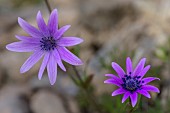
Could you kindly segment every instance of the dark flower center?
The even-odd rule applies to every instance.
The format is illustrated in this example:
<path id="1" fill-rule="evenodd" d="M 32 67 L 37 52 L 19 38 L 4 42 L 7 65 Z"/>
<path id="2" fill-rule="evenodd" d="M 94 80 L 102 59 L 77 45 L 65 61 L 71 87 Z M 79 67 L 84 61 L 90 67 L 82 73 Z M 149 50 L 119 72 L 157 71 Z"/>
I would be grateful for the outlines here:
<path id="1" fill-rule="evenodd" d="M 131 77 L 131 72 L 130 74 L 129 72 L 130 75 L 126 75 L 124 76 L 126 77 L 122 78 L 123 82 L 122 87 L 127 90 L 131 92 L 137 91 L 136 90 L 141 88 L 142 84 L 141 86 L 141 80 L 139 80 L 140 76 Z M 143 81 L 142 82 L 143 84 Z"/>
<path id="2" fill-rule="evenodd" d="M 40 48 L 41 46 L 41 50 L 50 51 L 50 50 L 54 50 L 56 46 L 56 40 L 52 37 L 43 37 L 40 41 L 41 43 Z"/>

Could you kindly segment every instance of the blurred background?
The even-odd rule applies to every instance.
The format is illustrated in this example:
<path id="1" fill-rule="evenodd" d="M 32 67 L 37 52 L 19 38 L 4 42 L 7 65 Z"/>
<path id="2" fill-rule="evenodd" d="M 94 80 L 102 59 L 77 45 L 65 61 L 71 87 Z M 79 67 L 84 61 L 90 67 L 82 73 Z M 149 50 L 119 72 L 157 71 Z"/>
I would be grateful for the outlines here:
<path id="1" fill-rule="evenodd" d="M 103 81 L 106 80 L 105 73 L 115 73 L 111 67 L 111 62 L 115 61 L 125 68 L 125 60 L 127 56 L 130 56 L 133 60 L 134 65 L 136 65 L 140 58 L 147 57 L 147 64 L 151 64 L 151 69 L 145 76 L 155 76 L 161 78 L 161 81 L 155 81 L 151 84 L 156 86 L 161 90 L 161 94 L 151 93 L 152 97 L 150 100 L 142 97 L 139 107 L 136 113 L 170 113 L 170 31 L 170 0 L 49 0 L 52 9 L 57 8 L 59 13 L 59 22 L 60 26 L 70 24 L 73 26 L 64 34 L 67 36 L 77 36 L 84 39 L 85 42 L 74 48 L 69 48 L 84 61 L 84 66 L 78 67 L 79 71 L 84 79 L 89 76 L 93 76 L 92 82 L 90 80 L 89 94 L 93 95 L 103 112 L 104 113 L 123 113 L 121 100 L 122 96 L 111 97 L 111 92 L 117 87 L 110 85 L 104 84 Z M 21 66 L 31 53 L 19 53 L 8 51 L 5 49 L 6 44 L 16 41 L 15 35 L 27 35 L 19 26 L 17 22 L 17 18 L 20 17 L 26 20 L 31 24 L 37 27 L 36 20 L 36 13 L 40 10 L 47 23 L 49 13 L 45 4 L 44 0 L 0 0 L 0 113 L 98 113 L 95 108 L 92 107 L 82 90 L 73 83 L 69 76 L 74 74 L 70 65 L 65 64 L 69 73 L 65 73 L 59 70 L 57 80 L 54 86 L 50 85 L 46 72 L 45 72 L 42 81 L 38 80 L 37 75 L 41 61 L 25 74 L 20 74 L 19 71 Z"/>

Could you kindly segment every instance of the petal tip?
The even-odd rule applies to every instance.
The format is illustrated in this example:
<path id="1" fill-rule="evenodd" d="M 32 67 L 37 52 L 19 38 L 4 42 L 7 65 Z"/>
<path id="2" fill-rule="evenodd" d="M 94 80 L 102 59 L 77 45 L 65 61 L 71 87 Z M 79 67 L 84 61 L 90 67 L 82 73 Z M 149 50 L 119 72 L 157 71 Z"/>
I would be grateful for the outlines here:
<path id="1" fill-rule="evenodd" d="M 126 102 L 124 101 L 126 100 L 122 100 L 122 103 Z"/>
<path id="2" fill-rule="evenodd" d="M 112 96 L 115 96 L 114 92 L 113 94 L 112 92 Z"/>
<path id="3" fill-rule="evenodd" d="M 76 61 L 76 65 L 83 65 L 84 64 L 83 61 L 79 60 L 81 61 L 77 62 Z"/>
<path id="4" fill-rule="evenodd" d="M 113 67 L 117 64 L 114 62 L 111 63 L 112 67 Z"/>
<path id="5" fill-rule="evenodd" d="M 21 24 L 21 22 L 25 21 L 20 17 L 18 17 L 18 23 Z"/>
<path id="6" fill-rule="evenodd" d="M 81 41 L 79 43 L 85 42 L 84 41 L 81 37 L 79 40 Z"/>
<path id="7" fill-rule="evenodd" d="M 53 12 L 57 12 L 58 10 L 57 9 L 53 9 L 52 13 Z"/>
<path id="8" fill-rule="evenodd" d="M 132 107 L 135 107 L 134 103 L 133 105 L 132 103 Z"/>
<path id="9" fill-rule="evenodd" d="M 107 83 L 105 79 L 104 83 Z"/>
<path id="10" fill-rule="evenodd" d="M 20 72 L 21 74 L 24 73 L 26 72 L 22 69 L 20 69 Z"/>
<path id="11" fill-rule="evenodd" d="M 104 74 L 104 76 L 108 76 L 108 74 Z"/>
<path id="12" fill-rule="evenodd" d="M 129 57 L 127 57 L 127 60 L 131 60 L 131 58 Z"/>
<path id="13" fill-rule="evenodd" d="M 10 50 L 10 45 L 8 45 L 10 44 L 6 45 L 6 49 L 9 50 Z"/>
<path id="14" fill-rule="evenodd" d="M 61 70 L 65 71 L 63 72 L 66 72 L 66 68 L 65 68 Z"/>
<path id="15" fill-rule="evenodd" d="M 53 15 L 53 14 L 57 16 L 57 12 L 58 13 L 57 9 L 52 9 L 54 10 L 50 13 Z"/>
<path id="16" fill-rule="evenodd" d="M 67 25 L 65 26 L 67 30 L 71 27 L 71 25 Z"/>
<path id="17" fill-rule="evenodd" d="M 50 80 L 50 84 L 53 85 L 55 84 L 55 80 Z"/>
<path id="18" fill-rule="evenodd" d="M 56 83 L 51 83 L 49 84 L 54 85 Z"/>

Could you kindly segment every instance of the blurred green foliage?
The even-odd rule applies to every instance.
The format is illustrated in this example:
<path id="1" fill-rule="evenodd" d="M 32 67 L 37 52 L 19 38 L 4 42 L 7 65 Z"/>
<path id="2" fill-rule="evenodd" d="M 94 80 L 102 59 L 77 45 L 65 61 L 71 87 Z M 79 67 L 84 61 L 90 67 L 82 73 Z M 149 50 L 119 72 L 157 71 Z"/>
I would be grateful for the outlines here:
<path id="1" fill-rule="evenodd" d="M 167 44 L 164 45 L 157 48 L 155 52 L 155 55 L 160 59 L 165 62 L 169 62 L 170 60 L 170 38 L 168 38 Z"/>

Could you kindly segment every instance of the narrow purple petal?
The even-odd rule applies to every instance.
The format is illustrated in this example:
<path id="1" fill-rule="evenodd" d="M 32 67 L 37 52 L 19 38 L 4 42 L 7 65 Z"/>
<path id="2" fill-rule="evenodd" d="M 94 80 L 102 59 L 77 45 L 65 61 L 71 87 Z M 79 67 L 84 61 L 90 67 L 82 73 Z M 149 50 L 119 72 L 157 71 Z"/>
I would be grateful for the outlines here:
<path id="1" fill-rule="evenodd" d="M 39 49 L 41 47 L 39 45 L 32 43 L 28 43 L 20 41 L 21 42 L 15 42 L 7 45 L 6 48 L 11 51 L 20 52 L 31 52 Z"/>
<path id="2" fill-rule="evenodd" d="M 158 88 L 154 86 L 150 85 L 145 85 L 141 87 L 143 88 L 141 89 L 147 90 L 145 91 L 150 91 L 159 93 L 160 92 Z"/>
<path id="3" fill-rule="evenodd" d="M 130 92 L 126 92 L 123 97 L 122 99 L 122 103 L 124 103 L 128 97 L 129 97 L 131 93 Z"/>
<path id="4" fill-rule="evenodd" d="M 143 95 L 148 98 L 151 98 L 150 94 L 145 90 L 141 89 L 143 90 L 138 90 L 137 92 Z"/>
<path id="5" fill-rule="evenodd" d="M 38 75 L 39 80 L 41 80 L 42 76 L 46 66 L 47 66 L 47 64 L 49 60 L 49 55 L 51 55 L 47 52 L 45 55 L 40 68 Z"/>
<path id="6" fill-rule="evenodd" d="M 126 67 L 127 71 L 126 69 L 127 73 L 128 74 L 133 72 L 132 62 L 129 56 L 126 60 Z"/>
<path id="7" fill-rule="evenodd" d="M 57 39 L 61 38 L 61 37 L 71 26 L 72 25 L 67 25 L 62 27 L 58 30 L 56 30 L 56 32 L 54 34 L 54 38 Z"/>
<path id="8" fill-rule="evenodd" d="M 104 81 L 104 83 L 111 84 L 113 84 L 119 87 L 122 87 L 120 81 L 117 81 L 113 79 L 108 79 Z"/>
<path id="9" fill-rule="evenodd" d="M 139 74 L 141 80 L 143 77 L 147 72 L 150 68 L 150 65 L 146 66 Z"/>
<path id="10" fill-rule="evenodd" d="M 57 62 L 57 63 L 62 70 L 65 71 L 66 71 L 66 69 L 62 62 L 61 58 L 57 50 L 55 49 L 53 52 L 53 56 L 54 56 Z"/>
<path id="11" fill-rule="evenodd" d="M 126 90 L 122 89 L 124 88 L 120 88 L 116 90 L 112 93 L 112 96 L 115 96 L 121 94 L 126 93 Z"/>
<path id="12" fill-rule="evenodd" d="M 125 73 L 124 71 L 117 63 L 113 62 L 112 61 L 112 66 L 113 68 L 117 73 L 120 78 L 124 77 Z"/>
<path id="13" fill-rule="evenodd" d="M 48 28 L 42 16 L 40 10 L 37 14 L 37 19 L 36 17 L 37 21 L 37 22 L 39 29 L 44 36 L 49 36 L 50 35 L 48 29 Z"/>
<path id="14" fill-rule="evenodd" d="M 30 35 L 35 38 L 39 38 L 43 37 L 43 36 L 39 30 L 32 26 L 24 20 L 22 18 L 18 17 L 18 22 L 21 27 Z"/>
<path id="15" fill-rule="evenodd" d="M 42 57 L 44 53 L 41 51 L 37 51 L 33 53 L 25 62 L 22 66 L 20 70 L 20 73 L 23 73 L 27 71 L 32 67 L 33 67 L 33 65 L 39 61 Z"/>
<path id="16" fill-rule="evenodd" d="M 144 85 L 154 80 L 161 80 L 159 78 L 153 77 L 148 77 L 141 80 L 143 81 L 142 85 Z"/>
<path id="17" fill-rule="evenodd" d="M 122 79 L 121 79 L 118 77 L 112 74 L 106 74 L 104 75 L 112 78 L 110 79 L 113 79 L 121 84 L 123 82 Z"/>
<path id="18" fill-rule="evenodd" d="M 80 38 L 74 37 L 64 37 L 60 38 L 57 42 L 57 44 L 60 46 L 73 46 L 81 43 L 84 41 Z"/>
<path id="19" fill-rule="evenodd" d="M 137 101 L 137 93 L 135 91 L 134 93 L 130 95 L 131 103 L 132 103 L 132 107 L 134 107 L 136 105 Z"/>
<path id="20" fill-rule="evenodd" d="M 57 49 L 61 57 L 61 59 L 68 63 L 72 65 L 82 65 L 83 63 L 80 59 L 68 50 L 64 47 L 59 47 L 58 45 Z"/>
<path id="21" fill-rule="evenodd" d="M 55 60 L 53 55 L 51 53 L 50 56 L 47 66 L 47 69 L 48 75 L 50 82 L 51 86 L 52 84 L 53 86 L 56 81 L 57 75 L 57 65 L 56 60 Z"/>
<path id="22" fill-rule="evenodd" d="M 48 22 L 48 27 L 49 31 L 51 34 L 52 36 L 58 28 L 58 16 L 57 9 L 54 9 L 51 14 Z"/>
<path id="23" fill-rule="evenodd" d="M 139 73 L 143 70 L 146 60 L 146 58 L 142 58 L 134 70 L 133 75 L 134 76 L 138 76 Z"/>
<path id="24" fill-rule="evenodd" d="M 24 42 L 31 43 L 39 43 L 40 39 L 35 38 L 28 36 L 21 36 L 15 35 L 16 38 Z"/>

